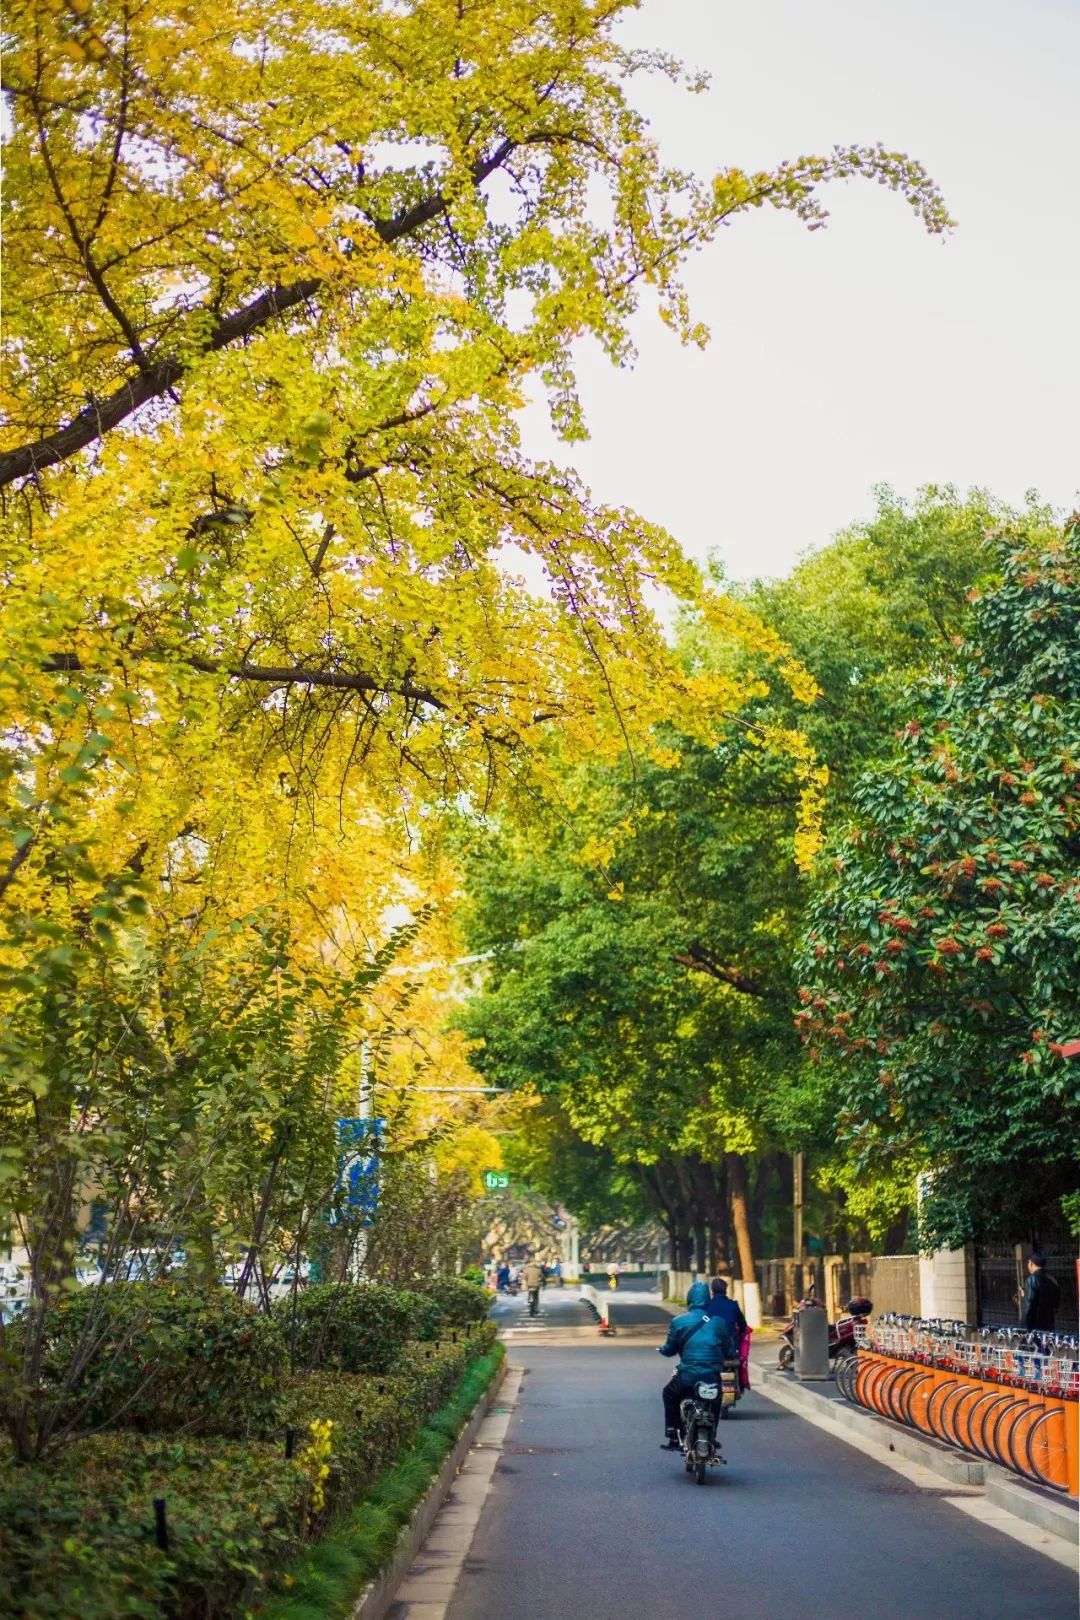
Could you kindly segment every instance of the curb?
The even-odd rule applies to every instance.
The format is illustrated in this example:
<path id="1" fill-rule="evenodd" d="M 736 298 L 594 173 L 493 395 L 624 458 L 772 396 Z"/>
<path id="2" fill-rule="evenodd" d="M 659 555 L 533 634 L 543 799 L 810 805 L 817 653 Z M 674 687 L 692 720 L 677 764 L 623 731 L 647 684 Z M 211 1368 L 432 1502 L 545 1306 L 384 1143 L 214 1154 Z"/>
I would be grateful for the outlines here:
<path id="1" fill-rule="evenodd" d="M 825 1417 L 854 1434 L 881 1443 L 884 1437 L 894 1453 L 937 1474 L 952 1484 L 967 1488 L 984 1486 L 985 1466 L 982 1461 L 969 1460 L 930 1440 L 917 1436 L 902 1426 L 893 1424 L 845 1401 L 828 1398 L 808 1389 L 789 1375 L 760 1365 L 755 1368 L 763 1388 L 783 1390 L 790 1402 L 809 1414 Z"/>
<path id="2" fill-rule="evenodd" d="M 496 1399 L 507 1370 L 507 1362 L 504 1356 L 484 1393 L 478 1401 L 453 1447 L 424 1496 L 401 1531 L 393 1554 L 380 1573 L 362 1592 L 352 1612 L 352 1620 L 384 1620 L 409 1568 L 424 1542 L 438 1513 L 450 1492 L 459 1471 L 482 1423 Z"/>
<path id="3" fill-rule="evenodd" d="M 1047 1533 L 1065 1538 L 1075 1545 L 1080 1533 L 1080 1519 L 1076 1507 L 1069 1504 L 1068 1500 L 1045 1496 L 1036 1488 L 1030 1488 L 996 1465 L 988 1464 L 985 1469 L 986 1477 L 986 1500 L 996 1506 L 1002 1508 Z"/>
<path id="4" fill-rule="evenodd" d="M 825 1418 L 851 1435 L 879 1445 L 886 1443 L 893 1453 L 932 1472 L 952 1484 L 965 1489 L 985 1489 L 986 1500 L 1043 1531 L 1076 1543 L 1078 1530 L 1078 1511 L 1066 1501 L 1057 1499 L 1019 1481 L 996 1465 L 964 1456 L 910 1430 L 844 1401 L 823 1396 L 796 1381 L 793 1376 L 756 1364 L 752 1368 L 764 1389 L 782 1391 L 789 1406 L 810 1416 Z"/>

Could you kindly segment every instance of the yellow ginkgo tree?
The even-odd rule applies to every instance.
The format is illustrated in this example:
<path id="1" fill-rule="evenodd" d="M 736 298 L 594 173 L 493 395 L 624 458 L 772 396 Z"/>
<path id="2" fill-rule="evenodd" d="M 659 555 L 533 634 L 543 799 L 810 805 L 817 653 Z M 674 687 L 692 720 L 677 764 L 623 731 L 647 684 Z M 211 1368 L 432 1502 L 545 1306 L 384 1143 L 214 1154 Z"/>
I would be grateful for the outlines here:
<path id="1" fill-rule="evenodd" d="M 74 1140 L 105 1142 L 119 1183 L 136 1147 L 127 1095 L 173 1096 L 158 1183 L 211 1116 L 194 1028 L 211 1007 L 222 1030 L 269 997 L 274 973 L 358 972 L 387 937 L 378 920 L 407 893 L 424 903 L 416 867 L 447 809 L 552 790 L 552 763 L 646 747 L 659 720 L 704 739 L 746 699 L 744 676 L 684 672 L 653 610 L 671 592 L 768 654 L 779 676 L 809 698 L 813 688 L 752 616 L 709 594 L 668 535 L 629 512 L 597 506 L 572 474 L 523 455 L 514 413 L 538 381 L 565 438 L 584 433 L 573 379 L 573 340 L 590 335 L 618 365 L 631 358 L 630 324 L 644 289 L 684 341 L 704 341 L 683 297 L 680 267 L 732 220 L 767 205 L 819 226 L 823 183 L 863 175 L 895 189 L 932 233 L 950 225 L 938 191 L 917 162 L 875 146 L 845 146 L 755 174 L 727 167 L 701 178 L 667 167 L 631 97 L 636 75 L 653 71 L 698 88 L 666 55 L 626 49 L 618 25 L 633 0 L 302 0 L 291 8 L 264 0 L 12 0 L 6 16 L 5 359 L 0 467 L 4 522 L 0 616 L 0 877 L 6 1072 L 2 1161 L 23 1205 L 77 1197 Z M 275 1189 L 297 1096 L 280 1073 L 248 1135 L 266 1156 L 253 1220 Z M 795 733 L 772 739 L 799 759 L 811 805 L 816 774 Z M 205 1179 L 195 1197 L 208 1222 L 225 1194 Z"/>

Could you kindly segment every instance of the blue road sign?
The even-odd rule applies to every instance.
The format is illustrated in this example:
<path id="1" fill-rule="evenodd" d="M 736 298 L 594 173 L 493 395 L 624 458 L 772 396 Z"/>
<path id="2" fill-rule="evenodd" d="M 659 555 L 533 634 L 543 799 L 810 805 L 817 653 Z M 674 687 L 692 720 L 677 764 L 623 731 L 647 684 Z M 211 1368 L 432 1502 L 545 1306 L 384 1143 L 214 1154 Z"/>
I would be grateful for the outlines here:
<path id="1" fill-rule="evenodd" d="M 386 1123 L 384 1119 L 339 1118 L 336 1123 L 340 1153 L 338 1177 L 338 1218 L 357 1220 L 369 1226 L 378 1204 L 379 1188 L 379 1149 Z"/>

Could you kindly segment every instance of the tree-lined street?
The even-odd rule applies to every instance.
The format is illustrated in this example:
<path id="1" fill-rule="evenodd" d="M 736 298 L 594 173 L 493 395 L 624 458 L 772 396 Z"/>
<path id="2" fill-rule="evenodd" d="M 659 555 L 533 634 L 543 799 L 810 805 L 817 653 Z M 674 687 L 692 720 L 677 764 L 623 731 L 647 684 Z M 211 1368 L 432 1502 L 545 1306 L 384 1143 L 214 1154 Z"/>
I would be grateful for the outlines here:
<path id="1" fill-rule="evenodd" d="M 952 1620 L 962 1614 L 989 1620 L 1071 1620 L 1077 1610 L 1075 1572 L 950 1505 L 956 1487 L 920 1488 L 754 1391 L 720 1432 L 728 1465 L 699 1489 L 683 1471 L 678 1457 L 660 1453 L 660 1387 L 670 1367 L 655 1354 L 670 1317 L 653 1302 L 616 1296 L 615 1323 L 636 1324 L 632 1335 L 607 1341 L 580 1324 L 580 1305 L 547 1290 L 543 1328 L 510 1350 L 511 1362 L 527 1367 L 492 1486 L 448 1613 L 448 1620 L 546 1620 L 557 1615 L 586 1615 L 595 1620 L 702 1610 L 750 1620 L 773 1620 L 781 1614 L 823 1616 L 856 1609 L 889 1620 Z M 519 1301 L 496 1307 L 497 1320 L 511 1325 L 522 1314 Z M 435 1611 L 405 1606 L 394 1620 L 435 1620 Z"/>
<path id="2" fill-rule="evenodd" d="M 962 1454 L 950 1478 L 997 1466 L 1017 1512 L 1071 1528 L 1080 1486 L 1076 1248 L 1080 1230 L 1080 514 L 1070 516 L 1077 212 L 1066 117 L 1080 18 L 1032 0 L 742 6 L 679 0 L 10 0 L 3 25 L 3 383 L 0 406 L 0 1618 L 8 1620 L 384 1620 L 393 1585 L 482 1426 L 464 1492 L 479 1515 L 453 1574 L 402 1588 L 417 1620 L 434 1592 L 459 1620 L 686 1614 L 1061 1617 L 1062 1564 L 873 1449 L 855 1453 L 779 1382 L 721 1424 L 731 1465 L 699 1491 L 659 1449 L 663 1292 L 694 1306 L 665 1348 L 686 1358 L 667 1393 L 668 1440 L 708 1467 L 713 1379 L 730 1379 L 750 1321 L 865 1353 L 834 1382 L 849 1428 L 891 1422 Z M 514 1413 L 487 1414 L 510 1352 Z"/>

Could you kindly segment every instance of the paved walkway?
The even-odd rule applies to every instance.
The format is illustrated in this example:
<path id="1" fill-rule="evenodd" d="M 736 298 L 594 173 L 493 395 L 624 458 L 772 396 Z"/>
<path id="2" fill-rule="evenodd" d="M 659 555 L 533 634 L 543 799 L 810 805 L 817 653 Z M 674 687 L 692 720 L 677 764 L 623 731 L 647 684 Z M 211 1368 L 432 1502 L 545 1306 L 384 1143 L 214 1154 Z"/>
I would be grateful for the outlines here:
<path id="1" fill-rule="evenodd" d="M 949 1504 L 955 1487 L 922 1488 L 754 1392 L 721 1431 L 728 1466 L 698 1488 L 675 1455 L 662 1454 L 659 1391 L 668 1369 L 654 1353 L 668 1318 L 648 1297 L 616 1296 L 616 1338 L 602 1339 L 569 1290 L 546 1296 L 542 1327 L 522 1326 L 517 1300 L 498 1311 L 513 1343 L 509 1391 L 489 1425 L 394 1606 L 391 1620 L 600 1620 L 685 1620 L 688 1610 L 731 1614 L 735 1620 L 772 1620 L 789 1613 L 801 1620 L 830 1620 L 849 1610 L 884 1620 L 1076 1620 L 1076 1575 Z"/>

